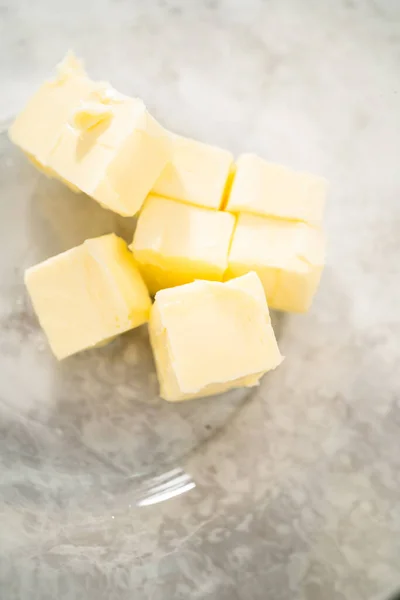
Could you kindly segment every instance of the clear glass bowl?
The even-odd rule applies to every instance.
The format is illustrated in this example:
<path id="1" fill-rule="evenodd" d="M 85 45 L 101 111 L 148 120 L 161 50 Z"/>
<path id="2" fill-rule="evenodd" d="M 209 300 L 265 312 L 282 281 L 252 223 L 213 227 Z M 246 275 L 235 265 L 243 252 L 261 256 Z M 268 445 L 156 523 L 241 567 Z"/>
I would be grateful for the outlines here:
<path id="1" fill-rule="evenodd" d="M 68 505 L 74 499 L 81 498 L 81 519 L 85 522 L 85 505 L 91 511 L 117 510 L 122 490 L 131 497 L 155 476 L 184 465 L 188 455 L 222 428 L 249 397 L 249 390 L 236 390 L 219 397 L 173 404 L 158 398 L 158 386 L 146 326 L 127 333 L 105 347 L 88 351 L 59 362 L 53 357 L 33 311 L 23 283 L 24 270 L 29 266 L 81 243 L 87 238 L 114 231 L 128 241 L 132 239 L 135 221 L 121 217 L 103 209 L 84 194 L 75 194 L 59 182 L 48 179 L 34 168 L 20 151 L 10 143 L 4 126 L 0 139 L 0 174 L 2 189 L 0 234 L 4 251 L 0 258 L 2 336 L 1 341 L 0 415 L 0 454 L 10 459 L 3 472 L 5 480 L 19 474 L 21 482 L 40 509 L 42 482 L 58 473 L 52 503 Z"/>
<path id="2" fill-rule="evenodd" d="M 317 303 L 308 317 L 273 317 L 275 333 L 291 351 L 287 361 L 272 377 L 266 376 L 257 392 L 239 390 L 214 398 L 170 404 L 158 398 L 158 387 L 145 327 L 125 334 L 106 347 L 82 353 L 59 363 L 52 355 L 29 302 L 22 279 L 25 268 L 91 237 L 113 231 L 130 241 L 136 223 L 105 211 L 84 195 L 75 195 L 61 184 L 42 176 L 9 141 L 4 130 L 0 135 L 0 244 L 0 597 L 9 600 L 77 600 L 116 600 L 182 598 L 264 598 L 266 593 L 283 600 L 306 593 L 307 597 L 352 598 L 385 597 L 398 580 L 399 535 L 398 486 L 399 477 L 398 420 L 395 401 L 396 353 L 381 350 L 388 331 L 376 321 L 372 338 L 369 323 L 354 321 L 353 306 L 359 305 L 369 278 L 361 269 L 345 272 L 342 258 L 355 251 L 351 245 L 334 256 L 336 271 L 327 269 Z M 152 498 L 173 478 L 173 493 L 187 491 L 191 475 L 197 488 L 171 501 L 143 507 L 143 498 Z M 376 212 L 358 211 L 357 226 L 369 234 L 372 222 L 384 225 L 388 216 L 377 207 Z M 347 195 L 338 196 L 335 208 L 337 219 L 332 232 L 338 240 L 348 215 Z M 388 280 L 383 279 L 381 303 L 392 295 Z M 383 271 L 386 266 L 387 253 L 376 254 Z M 336 273 L 344 276 L 344 289 Z M 169 496 L 158 493 L 155 501 Z"/>

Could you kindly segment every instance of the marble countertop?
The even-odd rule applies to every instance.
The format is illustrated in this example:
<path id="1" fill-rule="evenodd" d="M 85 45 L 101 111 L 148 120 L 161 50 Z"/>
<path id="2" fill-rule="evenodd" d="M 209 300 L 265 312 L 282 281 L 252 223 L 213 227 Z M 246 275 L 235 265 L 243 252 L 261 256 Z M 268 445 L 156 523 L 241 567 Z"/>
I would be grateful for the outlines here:
<path id="1" fill-rule="evenodd" d="M 21 288 L 8 279 L 7 259 L 2 257 L 0 348 L 0 587 L 6 600 L 210 599 L 215 600 L 385 600 L 400 584 L 400 320 L 398 315 L 400 270 L 400 192 L 399 149 L 400 127 L 400 4 L 395 0 L 203 0 L 125 0 L 49 1 L 2 0 L 0 7 L 0 121 L 13 115 L 69 47 L 85 59 L 90 74 L 109 80 L 121 91 L 143 97 L 154 115 L 170 129 L 240 152 L 253 151 L 269 159 L 326 176 L 332 182 L 326 224 L 329 236 L 329 257 L 321 288 L 312 310 L 306 316 L 287 316 L 278 320 L 278 335 L 286 363 L 267 378 L 254 396 L 214 415 L 211 402 L 177 410 L 153 407 L 151 430 L 160 431 L 163 419 L 174 423 L 176 440 L 202 441 L 183 461 L 198 486 L 193 491 L 163 503 L 133 511 L 123 504 L 97 518 L 90 510 L 83 486 L 95 476 L 95 444 L 102 432 L 85 430 L 84 441 L 94 461 L 86 464 L 80 455 L 67 465 L 61 454 L 44 461 L 43 439 L 62 413 L 43 408 L 49 393 L 45 371 L 17 371 L 31 359 L 16 348 L 37 334 L 18 305 Z M 4 190 L 4 169 L 0 237 L 11 254 L 22 230 L 12 231 L 19 217 L 11 187 Z M 63 418 L 69 415 L 68 376 L 64 370 L 58 386 L 64 390 Z M 151 445 L 150 462 L 158 456 L 161 434 Z M 29 213 L 30 226 L 37 227 L 37 215 Z M 117 369 L 106 384 L 116 386 Z M 3 169 L 10 149 L 3 145 Z"/>

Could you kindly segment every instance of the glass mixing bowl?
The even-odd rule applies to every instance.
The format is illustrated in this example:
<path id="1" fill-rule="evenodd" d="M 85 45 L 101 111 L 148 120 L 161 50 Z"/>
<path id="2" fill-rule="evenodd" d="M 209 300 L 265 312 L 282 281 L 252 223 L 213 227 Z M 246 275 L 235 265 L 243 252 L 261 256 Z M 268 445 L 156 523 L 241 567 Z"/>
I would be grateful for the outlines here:
<path id="1" fill-rule="evenodd" d="M 3 482 L 18 480 L 38 510 L 45 510 L 44 501 L 67 505 L 78 501 L 83 522 L 85 507 L 90 507 L 90 513 L 107 510 L 115 511 L 124 493 L 131 498 L 143 498 L 159 476 L 168 486 L 172 476 L 174 494 L 194 487 L 187 476 L 181 477 L 186 457 L 223 427 L 251 394 L 248 389 L 236 390 L 214 398 L 171 404 L 159 398 L 157 381 L 146 326 L 123 335 L 105 347 L 84 352 L 61 362 L 53 357 L 30 303 L 23 281 L 24 270 L 29 266 L 82 243 L 85 239 L 114 231 L 130 242 L 136 222 L 107 211 L 83 194 L 75 194 L 62 184 L 39 173 L 19 150 L 12 145 L 3 126 L 0 138 L 0 177 L 2 188 L 0 231 L 3 251 L 0 257 L 1 298 L 0 303 L 1 326 L 0 429 L 0 454 L 3 458 Z M 50 478 L 52 482 L 51 500 L 42 490 Z"/>

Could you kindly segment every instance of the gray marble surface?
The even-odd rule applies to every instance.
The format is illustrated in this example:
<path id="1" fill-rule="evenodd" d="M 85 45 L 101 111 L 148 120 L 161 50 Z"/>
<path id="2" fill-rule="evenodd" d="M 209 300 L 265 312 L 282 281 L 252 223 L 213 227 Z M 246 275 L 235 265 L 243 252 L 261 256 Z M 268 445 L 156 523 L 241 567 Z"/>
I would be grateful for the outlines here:
<path id="1" fill-rule="evenodd" d="M 325 175 L 332 182 L 326 224 L 330 239 L 328 263 L 316 302 L 309 314 L 277 319 L 277 331 L 286 361 L 251 398 L 237 395 L 174 406 L 158 401 L 144 332 L 133 332 L 108 348 L 58 365 L 51 359 L 26 299 L 21 281 L 23 268 L 43 256 L 113 227 L 129 238 L 132 226 L 38 175 L 1 136 L 0 287 L 0 597 L 5 600 L 145 599 L 280 600 L 384 600 L 400 583 L 400 352 L 399 348 L 400 204 L 399 140 L 400 136 L 400 3 L 396 0 L 310 0 L 98 1 L 4 0 L 0 1 L 0 120 L 11 116 L 70 46 L 85 58 L 90 74 L 110 81 L 122 91 L 143 97 L 154 114 L 169 128 L 238 151 L 255 151 L 272 160 Z M 168 460 L 186 469 L 196 481 L 197 489 L 162 504 L 138 509 L 133 502 L 136 478 Z M 125 378 L 131 368 L 134 382 Z"/>

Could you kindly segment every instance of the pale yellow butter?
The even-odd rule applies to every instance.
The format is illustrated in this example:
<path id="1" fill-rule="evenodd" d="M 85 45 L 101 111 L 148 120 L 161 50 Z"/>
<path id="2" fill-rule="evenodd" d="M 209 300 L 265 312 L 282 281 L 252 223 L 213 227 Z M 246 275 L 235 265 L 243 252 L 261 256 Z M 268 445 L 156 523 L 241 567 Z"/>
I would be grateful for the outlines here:
<path id="1" fill-rule="evenodd" d="M 103 102 L 99 99 L 96 106 L 92 104 L 92 114 L 88 113 L 88 104 L 82 104 L 83 116 L 75 111 L 73 117 L 74 128 L 70 123 L 64 127 L 58 142 L 49 159 L 48 165 L 64 179 L 70 181 L 80 189 L 95 199 L 105 207 L 125 216 L 133 216 L 140 209 L 154 182 L 169 158 L 169 141 L 163 130 L 149 114 L 141 100 L 125 97 L 107 105 L 102 113 Z M 86 127 L 91 118 L 98 121 L 93 127 Z M 82 123 L 83 128 L 76 127 L 76 123 Z"/>
<path id="2" fill-rule="evenodd" d="M 151 116 L 141 100 L 127 97 L 115 91 L 109 84 L 92 82 L 86 75 L 81 64 L 70 54 L 60 68 L 56 79 L 43 85 L 18 117 L 10 129 L 10 138 L 26 152 L 37 165 L 49 175 L 58 177 L 71 187 L 87 193 L 106 208 L 125 216 L 133 216 L 139 209 L 163 169 L 171 157 L 171 142 L 168 134 Z"/>
<path id="3" fill-rule="evenodd" d="M 269 307 L 278 310 L 298 312 L 307 312 L 319 284 L 325 260 L 325 236 L 321 230 L 304 223 L 265 218 L 241 213 L 238 218 L 231 245 L 229 257 L 229 265 L 226 275 L 227 279 L 241 275 L 254 270 L 259 276 L 264 287 Z"/>
<path id="4" fill-rule="evenodd" d="M 228 213 L 200 208 L 157 196 L 150 195 L 145 202 L 139 217 L 131 248 L 149 290 L 153 294 L 161 289 L 175 286 L 201 279 L 222 281 L 228 262 L 228 253 L 235 222 L 234 216 Z"/>
<path id="5" fill-rule="evenodd" d="M 35 310 L 53 351 L 58 359 L 62 359 L 77 352 L 103 343 L 119 334 L 145 323 L 149 317 L 151 302 L 148 292 L 132 256 L 123 240 L 112 233 L 101 237 L 87 240 L 81 245 L 56 256 L 28 269 L 25 275 L 25 281 Z"/>
<path id="6" fill-rule="evenodd" d="M 264 293 L 258 275 L 251 273 L 227 283 L 198 281 L 178 287 L 160 291 L 156 295 L 149 322 L 150 338 L 155 358 L 161 397 L 170 401 L 177 401 L 224 392 L 232 388 L 242 386 L 251 387 L 257 385 L 261 376 L 266 372 L 277 367 L 282 360 L 271 324 Z"/>
<path id="7" fill-rule="evenodd" d="M 83 102 L 73 111 L 71 121 L 72 126 L 79 131 L 87 131 L 99 124 L 112 118 L 113 116 L 113 109 L 109 102 L 108 104 L 93 100 L 88 102 Z"/>
<path id="8" fill-rule="evenodd" d="M 17 117 L 10 128 L 9 133 L 11 140 L 33 159 L 40 167 L 45 168 L 51 152 L 57 143 L 63 128 L 68 121 L 71 113 L 79 104 L 94 88 L 94 83 L 87 78 L 82 63 L 70 53 L 59 66 L 57 74 L 53 80 L 45 82 L 30 99 L 25 107 Z"/>
<path id="9" fill-rule="evenodd" d="M 308 174 L 294 171 L 282 166 L 268 162 L 253 154 L 242 154 L 236 162 L 236 171 L 226 206 L 226 210 L 233 213 L 247 213 L 270 217 L 314 223 L 320 223 L 322 219 L 327 190 L 327 182 L 322 178 Z"/>
<path id="10" fill-rule="evenodd" d="M 161 196 L 204 207 L 218 210 L 221 206 L 224 193 L 233 163 L 233 156 L 229 151 L 191 139 L 171 134 L 172 148 L 172 158 L 165 168 L 153 187 L 152 192 Z"/>

